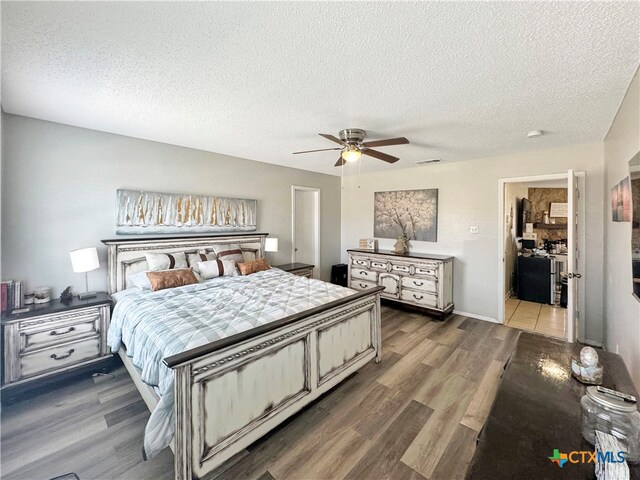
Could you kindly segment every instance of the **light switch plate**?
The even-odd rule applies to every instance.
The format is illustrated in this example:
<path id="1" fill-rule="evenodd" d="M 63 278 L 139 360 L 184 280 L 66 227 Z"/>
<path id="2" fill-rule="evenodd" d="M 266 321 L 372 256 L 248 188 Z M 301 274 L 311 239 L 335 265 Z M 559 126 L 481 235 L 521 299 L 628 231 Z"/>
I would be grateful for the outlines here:
<path id="1" fill-rule="evenodd" d="M 472 234 L 478 234 L 479 232 L 479 227 L 477 226 L 470 226 L 469 229 L 469 233 Z"/>

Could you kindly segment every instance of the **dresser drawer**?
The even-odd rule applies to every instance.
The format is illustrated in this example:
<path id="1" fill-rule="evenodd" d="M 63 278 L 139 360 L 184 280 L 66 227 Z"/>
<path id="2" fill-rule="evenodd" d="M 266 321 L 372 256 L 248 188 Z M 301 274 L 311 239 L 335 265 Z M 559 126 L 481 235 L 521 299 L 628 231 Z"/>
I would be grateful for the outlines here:
<path id="1" fill-rule="evenodd" d="M 352 267 L 351 272 L 351 277 L 354 279 L 358 279 L 365 280 L 376 283 L 377 282 L 378 274 L 377 272 L 371 271 L 356 267 Z"/>
<path id="2" fill-rule="evenodd" d="M 400 296 L 401 300 L 407 301 L 416 305 L 428 307 L 437 307 L 437 296 L 433 294 L 423 291 L 419 291 L 407 289 L 402 288 Z"/>
<path id="3" fill-rule="evenodd" d="M 59 370 L 68 366 L 100 356 L 100 336 L 95 336 L 90 338 L 68 343 L 58 346 L 43 349 L 21 355 L 19 363 L 21 379 L 52 371 Z"/>
<path id="4" fill-rule="evenodd" d="M 372 270 L 375 270 L 383 272 L 386 272 L 388 267 L 389 263 L 385 261 L 375 260 L 371 260 L 370 263 L 370 267 L 368 267 Z"/>
<path id="5" fill-rule="evenodd" d="M 56 345 L 84 337 L 97 335 L 99 332 L 100 314 L 97 309 L 69 318 L 62 318 L 58 320 L 44 324 L 23 328 L 20 332 L 20 352 L 27 352 L 32 350 Z"/>
<path id="6" fill-rule="evenodd" d="M 437 277 L 438 275 L 438 265 L 435 264 L 431 265 L 427 265 L 421 264 L 423 265 L 416 265 L 415 268 L 415 275 L 427 275 Z"/>
<path id="7" fill-rule="evenodd" d="M 401 281 L 403 289 L 404 288 L 412 289 L 424 292 L 431 292 L 435 294 L 437 291 L 437 284 L 434 280 L 430 279 L 410 277 L 402 277 Z"/>
<path id="8" fill-rule="evenodd" d="M 402 273 L 409 274 L 412 266 L 409 264 L 395 263 L 391 263 L 391 271 L 395 273 Z"/>
<path id="9" fill-rule="evenodd" d="M 358 257 L 353 257 L 352 260 L 352 268 L 359 267 L 361 267 L 368 268 L 369 260 Z"/>
<path id="10" fill-rule="evenodd" d="M 367 290 L 377 286 L 377 284 L 372 282 L 370 282 L 363 280 L 351 278 L 350 287 L 351 288 L 358 290 Z"/>

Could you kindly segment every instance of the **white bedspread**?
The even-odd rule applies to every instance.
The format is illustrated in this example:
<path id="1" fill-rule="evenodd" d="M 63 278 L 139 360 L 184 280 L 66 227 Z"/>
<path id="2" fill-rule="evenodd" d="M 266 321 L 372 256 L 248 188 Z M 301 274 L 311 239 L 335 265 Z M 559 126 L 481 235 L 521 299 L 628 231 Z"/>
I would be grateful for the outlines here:
<path id="1" fill-rule="evenodd" d="M 174 397 L 173 372 L 161 362 L 164 358 L 253 328 L 353 294 L 353 290 L 324 282 L 294 275 L 278 269 L 271 269 L 247 276 L 217 278 L 203 283 L 154 292 L 135 288 L 125 290 L 112 295 L 116 302 L 108 334 L 108 344 L 115 353 L 124 344 L 133 364 L 140 369 L 142 381 L 159 388 L 161 399 L 145 428 L 144 451 L 147 458 L 151 458 L 169 445 L 174 433 L 173 409 Z"/>

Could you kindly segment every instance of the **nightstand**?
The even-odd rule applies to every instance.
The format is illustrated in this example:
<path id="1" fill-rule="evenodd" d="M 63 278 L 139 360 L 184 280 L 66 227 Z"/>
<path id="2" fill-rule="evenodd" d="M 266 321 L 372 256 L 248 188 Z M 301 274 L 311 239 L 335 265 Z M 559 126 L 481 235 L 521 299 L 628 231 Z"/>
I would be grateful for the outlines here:
<path id="1" fill-rule="evenodd" d="M 314 265 L 307 264 L 301 263 L 288 263 L 290 264 L 277 265 L 275 267 L 293 274 L 310 278 L 313 278 L 313 271 Z"/>
<path id="2" fill-rule="evenodd" d="M 112 301 L 107 293 L 99 293 L 96 297 L 80 301 L 76 295 L 68 305 L 57 299 L 45 304 L 31 306 L 28 312 L 12 315 L 3 315 L 1 322 L 3 339 L 3 361 L 2 392 L 4 398 L 8 390 L 15 391 L 31 388 L 35 384 L 46 383 L 80 370 L 100 370 L 101 364 L 111 360 L 112 355 L 106 343 L 107 328 L 109 324 Z"/>

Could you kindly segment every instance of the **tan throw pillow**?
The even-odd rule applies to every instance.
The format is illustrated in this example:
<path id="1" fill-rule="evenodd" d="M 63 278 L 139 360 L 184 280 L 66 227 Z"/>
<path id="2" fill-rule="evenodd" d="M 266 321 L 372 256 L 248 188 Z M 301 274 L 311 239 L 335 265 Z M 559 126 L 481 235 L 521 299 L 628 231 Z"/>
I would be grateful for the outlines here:
<path id="1" fill-rule="evenodd" d="M 164 289 L 177 287 L 197 283 L 199 283 L 191 268 L 187 268 L 183 269 L 176 269 L 164 271 L 152 272 L 147 272 L 152 291 L 156 291 Z"/>
<path id="2" fill-rule="evenodd" d="M 241 263 L 236 264 L 242 275 L 247 275 L 258 272 L 270 269 L 271 267 L 267 262 L 265 258 L 260 258 L 255 260 L 247 262 Z"/>

